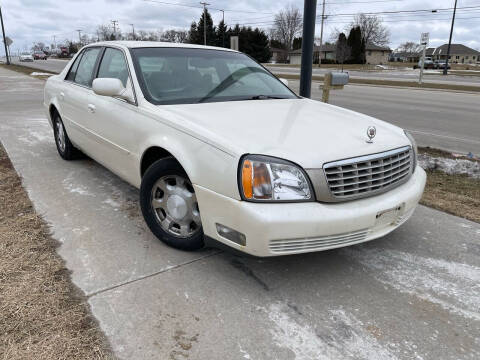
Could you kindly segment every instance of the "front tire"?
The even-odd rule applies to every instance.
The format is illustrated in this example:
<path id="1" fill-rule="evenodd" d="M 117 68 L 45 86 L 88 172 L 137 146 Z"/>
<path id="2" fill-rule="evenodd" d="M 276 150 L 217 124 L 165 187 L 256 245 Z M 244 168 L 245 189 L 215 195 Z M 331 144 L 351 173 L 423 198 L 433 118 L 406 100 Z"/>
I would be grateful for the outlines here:
<path id="1" fill-rule="evenodd" d="M 65 160 L 73 160 L 79 157 L 80 151 L 74 147 L 69 138 L 66 132 L 65 128 L 61 119 L 59 115 L 55 114 L 53 122 L 54 137 L 58 153 Z"/>
<path id="2" fill-rule="evenodd" d="M 193 251 L 204 247 L 204 237 L 198 205 L 194 189 L 186 173 L 176 160 L 170 157 L 157 161 L 149 167 L 143 177 L 140 190 L 140 205 L 145 220 L 152 233 L 163 242 L 172 247 L 183 250 Z"/>

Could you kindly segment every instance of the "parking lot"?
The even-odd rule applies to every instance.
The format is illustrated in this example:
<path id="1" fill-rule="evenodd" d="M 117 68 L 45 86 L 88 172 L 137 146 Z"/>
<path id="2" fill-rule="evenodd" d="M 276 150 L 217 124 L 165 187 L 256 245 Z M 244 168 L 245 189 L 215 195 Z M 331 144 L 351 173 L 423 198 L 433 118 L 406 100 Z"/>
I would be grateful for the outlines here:
<path id="1" fill-rule="evenodd" d="M 88 159 L 67 163 L 58 157 L 42 105 L 43 81 L 0 68 L 0 137 L 36 208 L 51 226 L 54 237 L 61 242 L 60 253 L 66 260 L 74 282 L 87 295 L 94 314 L 120 357 L 127 359 L 144 359 L 166 353 L 172 359 L 376 359 L 476 359 L 480 357 L 480 225 L 421 206 L 406 224 L 381 240 L 344 249 L 311 254 L 267 259 L 249 258 L 214 249 L 191 253 L 174 250 L 163 245 L 146 229 L 137 204 L 138 192 L 101 166 Z M 362 91 L 376 92 L 376 88 L 357 87 Z"/>

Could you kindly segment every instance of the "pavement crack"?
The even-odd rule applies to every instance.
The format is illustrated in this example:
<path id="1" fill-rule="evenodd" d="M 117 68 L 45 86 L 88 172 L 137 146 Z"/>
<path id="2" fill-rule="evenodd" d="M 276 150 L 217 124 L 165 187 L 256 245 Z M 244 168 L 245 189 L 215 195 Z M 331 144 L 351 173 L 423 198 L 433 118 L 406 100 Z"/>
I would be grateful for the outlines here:
<path id="1" fill-rule="evenodd" d="M 87 299 L 88 298 L 113 290 L 117 288 L 137 282 L 146 279 L 153 277 L 160 274 L 180 268 L 191 264 L 223 253 L 223 251 L 219 250 L 207 255 L 182 263 L 164 268 L 158 271 L 127 281 L 105 288 L 86 294 Z"/>
<path id="2" fill-rule="evenodd" d="M 254 280 L 267 291 L 271 290 L 270 289 L 268 285 L 261 279 L 245 264 L 237 259 L 232 259 L 231 263 L 235 268 L 241 271 L 246 275 Z"/>

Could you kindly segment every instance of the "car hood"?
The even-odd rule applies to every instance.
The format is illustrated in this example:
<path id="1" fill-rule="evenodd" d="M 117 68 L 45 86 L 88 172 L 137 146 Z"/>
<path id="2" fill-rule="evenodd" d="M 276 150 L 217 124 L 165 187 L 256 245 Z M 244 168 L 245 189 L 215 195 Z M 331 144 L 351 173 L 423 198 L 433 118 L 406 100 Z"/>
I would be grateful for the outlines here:
<path id="1" fill-rule="evenodd" d="M 305 168 L 320 168 L 323 163 L 352 157 L 386 151 L 410 144 L 402 129 L 374 118 L 339 107 L 307 99 L 283 99 L 275 100 L 237 101 L 195 104 L 158 106 L 156 113 L 161 115 L 161 119 L 170 119 L 172 126 L 180 127 L 186 132 L 237 156 L 249 153 L 267 155 L 286 159 L 299 164 Z M 372 143 L 367 143 L 367 129 L 370 125 L 376 127 L 376 135 Z"/>

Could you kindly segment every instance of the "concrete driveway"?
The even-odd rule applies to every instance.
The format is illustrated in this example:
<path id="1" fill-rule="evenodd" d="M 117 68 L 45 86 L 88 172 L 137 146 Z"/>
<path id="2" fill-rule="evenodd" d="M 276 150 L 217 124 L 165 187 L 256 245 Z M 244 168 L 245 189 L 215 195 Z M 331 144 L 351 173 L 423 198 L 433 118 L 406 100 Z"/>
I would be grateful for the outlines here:
<path id="1" fill-rule="evenodd" d="M 138 192 L 92 160 L 65 162 L 58 157 L 52 135 L 42 109 L 42 81 L 0 69 L 0 137 L 36 208 L 52 226 L 53 236 L 62 243 L 59 251 L 72 271 L 73 280 L 88 296 L 92 310 L 120 358 L 129 359 L 382 359 L 479 359 L 480 352 L 480 225 L 420 206 L 413 218 L 392 234 L 380 240 L 344 249 L 304 255 L 264 259 L 241 257 L 214 249 L 188 253 L 169 249 L 152 236 L 144 224 L 137 204 Z"/>

